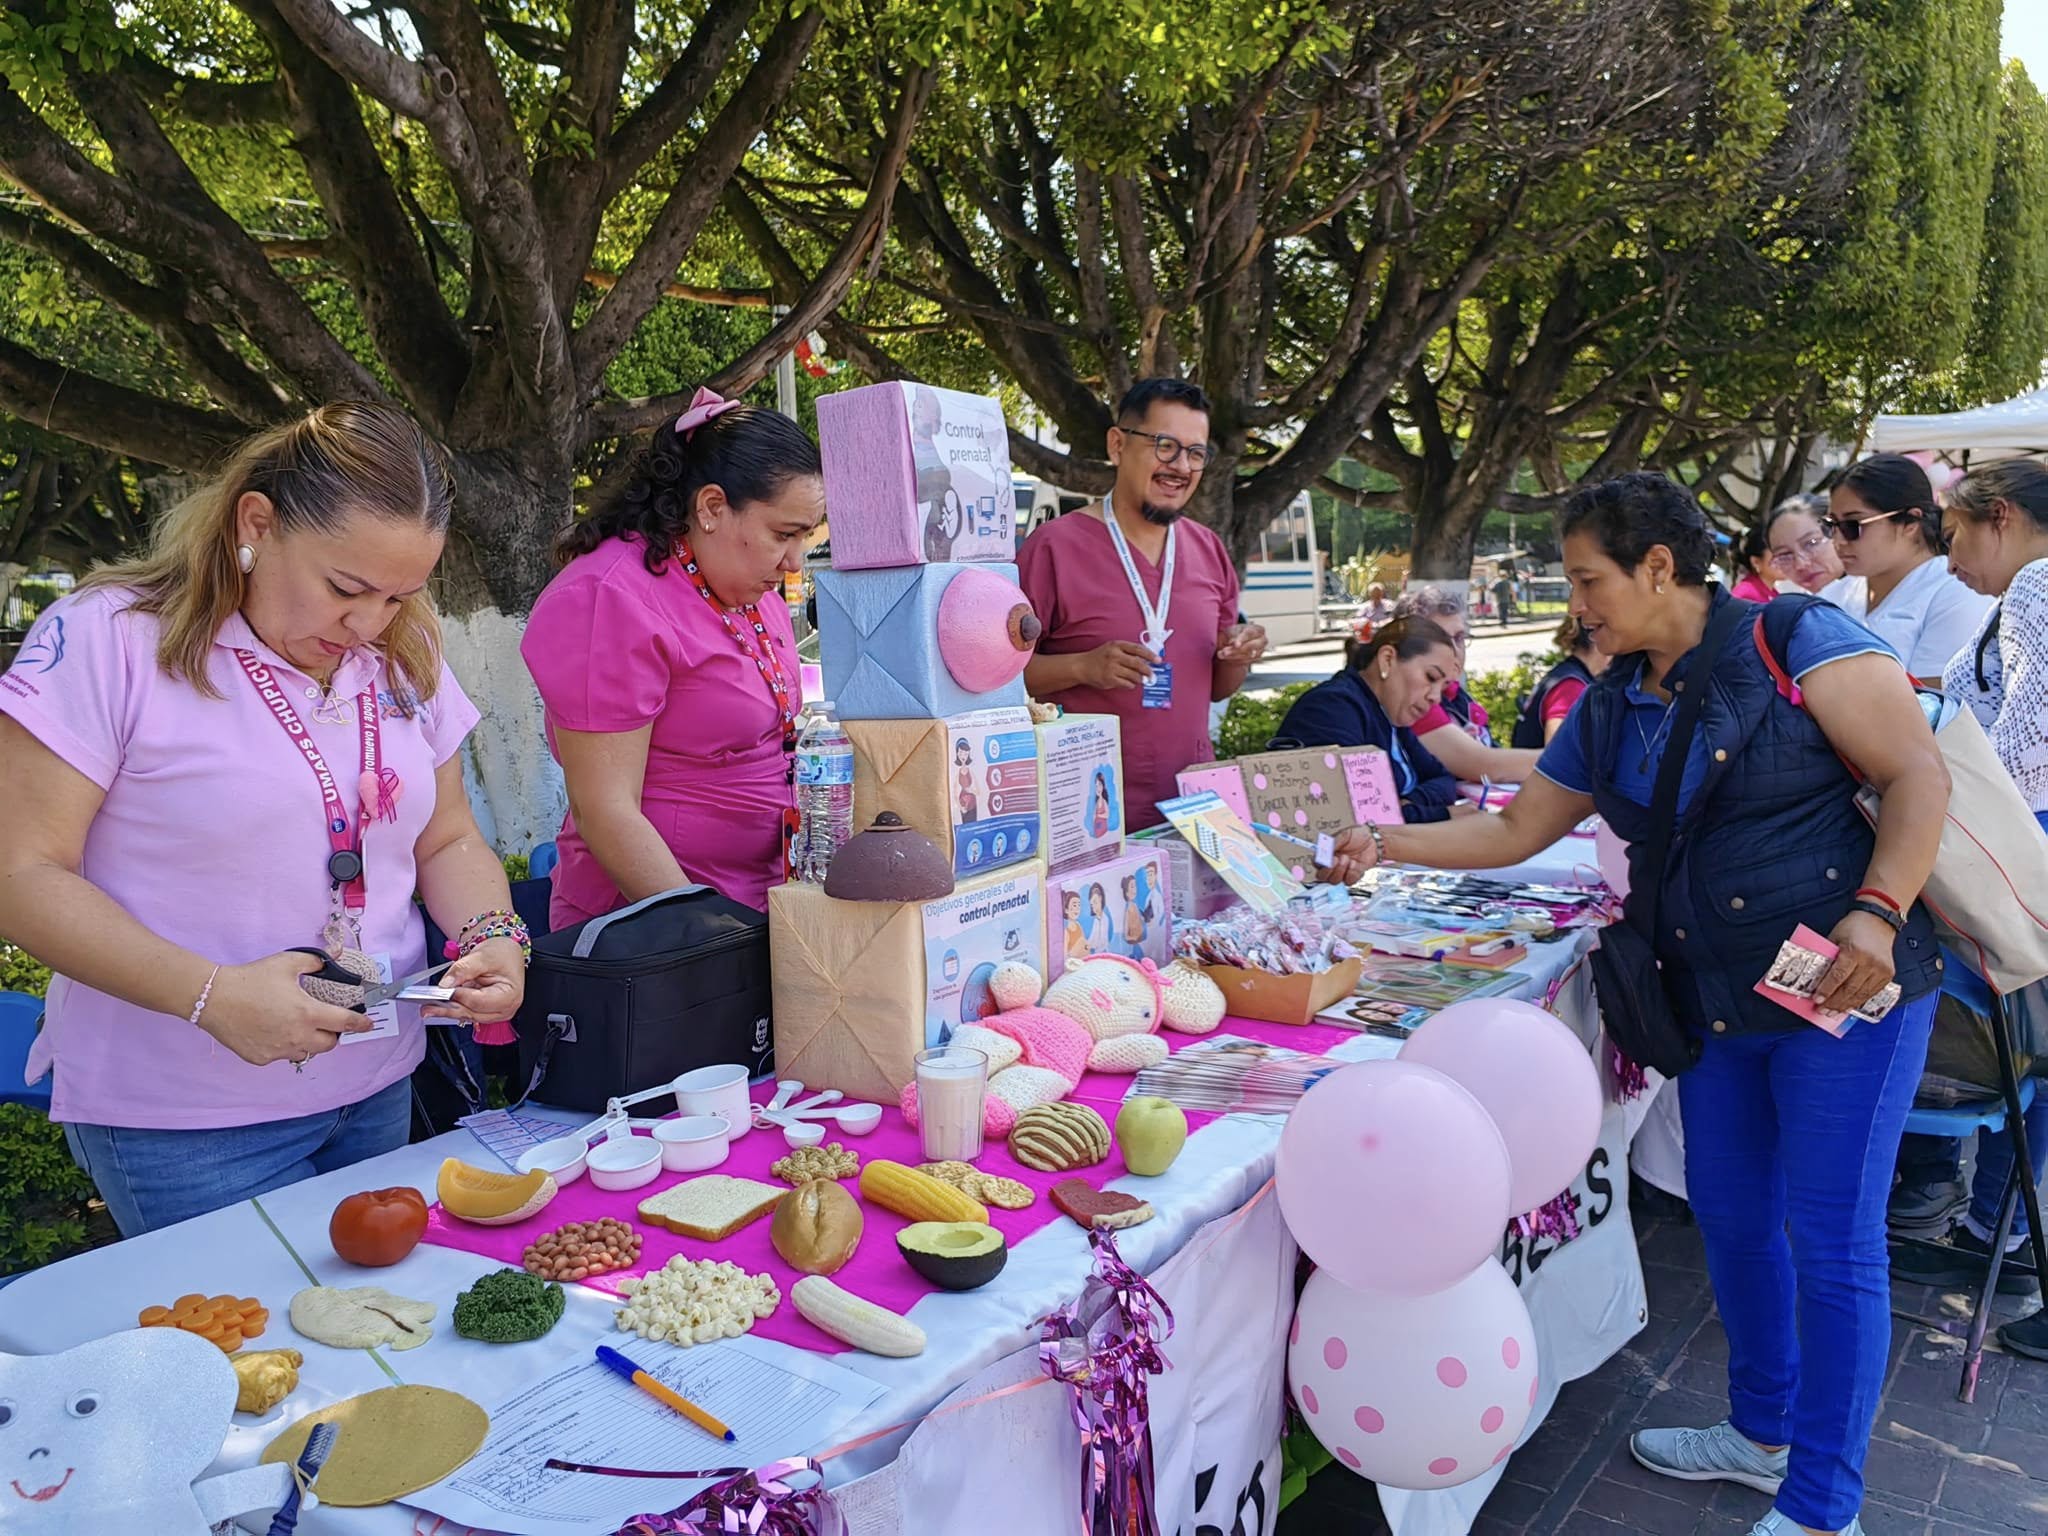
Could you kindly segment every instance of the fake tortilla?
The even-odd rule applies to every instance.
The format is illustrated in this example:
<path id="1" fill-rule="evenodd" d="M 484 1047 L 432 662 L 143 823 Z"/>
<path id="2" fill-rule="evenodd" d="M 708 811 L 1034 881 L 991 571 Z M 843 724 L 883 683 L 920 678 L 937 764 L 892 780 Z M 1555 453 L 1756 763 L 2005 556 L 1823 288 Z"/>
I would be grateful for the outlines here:
<path id="1" fill-rule="evenodd" d="M 425 1385 L 383 1388 L 308 1413 L 271 1442 L 260 1459 L 264 1463 L 296 1462 L 318 1422 L 337 1424 L 340 1435 L 314 1486 L 320 1502 L 339 1507 L 367 1507 L 389 1503 L 439 1482 L 466 1463 L 482 1447 L 489 1430 L 489 1416 L 478 1404 L 458 1394 Z"/>

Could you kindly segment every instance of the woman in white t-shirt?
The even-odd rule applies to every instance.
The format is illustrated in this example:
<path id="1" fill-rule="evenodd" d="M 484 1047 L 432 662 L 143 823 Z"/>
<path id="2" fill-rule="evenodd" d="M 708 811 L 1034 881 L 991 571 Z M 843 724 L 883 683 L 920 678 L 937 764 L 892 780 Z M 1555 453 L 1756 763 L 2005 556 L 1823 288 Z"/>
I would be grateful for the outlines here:
<path id="1" fill-rule="evenodd" d="M 1825 595 L 1867 626 L 1899 656 L 1914 679 L 1937 687 L 1950 658 L 1970 639 L 1992 605 L 1992 599 L 1970 591 L 1949 570 L 1935 497 L 1925 470 L 1914 460 L 1898 454 L 1879 454 L 1851 466 L 1830 494 L 1828 528 L 1850 581 Z"/>
<path id="2" fill-rule="evenodd" d="M 2048 688 L 2048 467 L 2018 458 L 1971 473 L 1950 492 L 1947 521 L 1953 574 L 1972 589 L 1999 599 L 1974 636 L 1948 663 L 1943 691 L 1973 712 L 2038 820 L 2048 827 Z M 1894 1270 L 1903 1280 L 1937 1285 L 1982 1285 L 2004 1187 L 2016 1158 L 2012 1137 L 2004 1131 L 1979 1134 L 1976 1165 L 1965 1212 L 1942 1248 L 1902 1249 Z M 1940 1138 L 1908 1137 L 1899 1157 L 1902 1188 L 1960 1189 L 1960 1142 Z M 2000 1330 L 2000 1342 L 2016 1353 L 2048 1360 L 2048 1312 L 2037 1312 Z M 2048 1166 L 2048 1096 L 2038 1097 L 2024 1121 L 2036 1184 Z M 2010 1247 L 2017 1250 L 2026 1240 L 2027 1211 L 2020 1202 Z"/>

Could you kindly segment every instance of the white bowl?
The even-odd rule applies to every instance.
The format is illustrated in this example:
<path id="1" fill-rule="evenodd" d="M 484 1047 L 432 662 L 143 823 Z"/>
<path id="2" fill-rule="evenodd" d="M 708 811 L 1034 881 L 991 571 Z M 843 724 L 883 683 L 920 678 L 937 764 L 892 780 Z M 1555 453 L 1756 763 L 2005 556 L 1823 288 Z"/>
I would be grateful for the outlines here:
<path id="1" fill-rule="evenodd" d="M 819 1123 L 808 1121 L 785 1122 L 782 1133 L 786 1144 L 793 1149 L 819 1146 L 825 1138 L 825 1128 Z"/>
<path id="2" fill-rule="evenodd" d="M 837 1123 L 840 1130 L 848 1135 L 863 1136 L 875 1130 L 880 1122 L 883 1107 L 874 1103 L 856 1103 L 842 1108 L 837 1117 Z"/>
<path id="3" fill-rule="evenodd" d="M 624 1136 L 605 1140 L 590 1148 L 587 1158 L 589 1176 L 596 1187 L 610 1191 L 627 1191 L 646 1185 L 660 1174 L 662 1162 L 662 1148 L 648 1137 Z"/>
<path id="4" fill-rule="evenodd" d="M 551 1174 L 559 1187 L 569 1184 L 584 1176 L 588 1151 L 587 1143 L 579 1137 L 563 1136 L 537 1145 L 520 1154 L 515 1163 L 516 1170 L 526 1174 L 540 1169 Z"/>
<path id="5" fill-rule="evenodd" d="M 684 1117 L 715 1114 L 729 1125 L 729 1140 L 736 1140 L 752 1128 L 752 1106 L 749 1088 L 749 1068 L 738 1063 L 699 1068 L 675 1078 L 673 1086 L 681 1113 Z"/>
<path id="6" fill-rule="evenodd" d="M 729 1127 L 723 1118 L 712 1114 L 664 1120 L 657 1123 L 652 1132 L 653 1139 L 661 1146 L 661 1166 L 668 1171 L 684 1172 L 699 1171 L 720 1166 L 728 1156 Z"/>

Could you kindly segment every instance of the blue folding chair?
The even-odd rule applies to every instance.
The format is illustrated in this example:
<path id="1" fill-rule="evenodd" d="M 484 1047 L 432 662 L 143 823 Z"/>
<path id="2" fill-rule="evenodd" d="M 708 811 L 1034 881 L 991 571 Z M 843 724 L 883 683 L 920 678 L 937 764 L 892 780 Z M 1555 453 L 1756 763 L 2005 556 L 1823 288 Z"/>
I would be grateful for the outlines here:
<path id="1" fill-rule="evenodd" d="M 1968 1325 L 1965 1358 L 1957 1396 L 1965 1403 L 1973 1402 L 1981 1364 L 1981 1356 L 1999 1281 L 2007 1260 L 2005 1251 L 2022 1198 L 2027 1206 L 2035 1277 L 2048 1276 L 2048 1233 L 2042 1226 L 2038 1193 L 2033 1182 L 2024 1119 L 2036 1096 L 2036 1079 L 2018 1077 L 2009 1018 L 2003 998 L 1951 952 L 1945 952 L 1942 991 L 1991 1021 L 1999 1061 L 2001 1089 L 1997 1096 L 1946 1109 L 1913 1108 L 1907 1116 L 1906 1133 L 1961 1140 L 1976 1134 L 2011 1130 L 2016 1157 L 2001 1198 L 1986 1277 Z M 1942 1323 L 1942 1331 L 1954 1332 L 1953 1325 Z"/>
<path id="2" fill-rule="evenodd" d="M 43 1000 L 35 995 L 0 991 L 0 1103 L 24 1104 L 47 1114 L 51 1099 L 50 1076 L 47 1072 L 33 1085 L 24 1085 L 23 1078 L 27 1059 L 36 1036 L 44 1007 Z"/>

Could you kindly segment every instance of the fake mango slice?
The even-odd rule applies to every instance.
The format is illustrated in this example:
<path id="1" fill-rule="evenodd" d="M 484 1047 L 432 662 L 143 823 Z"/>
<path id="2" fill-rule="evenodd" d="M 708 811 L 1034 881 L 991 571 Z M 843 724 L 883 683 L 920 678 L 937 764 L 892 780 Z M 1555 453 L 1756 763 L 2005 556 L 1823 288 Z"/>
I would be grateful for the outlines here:
<path id="1" fill-rule="evenodd" d="M 527 1174 L 498 1173 L 451 1159 L 443 1160 L 437 1179 L 437 1199 L 449 1215 L 474 1224 L 499 1225 L 518 1223 L 537 1213 L 554 1198 L 559 1189 L 552 1175 L 541 1169 Z"/>

